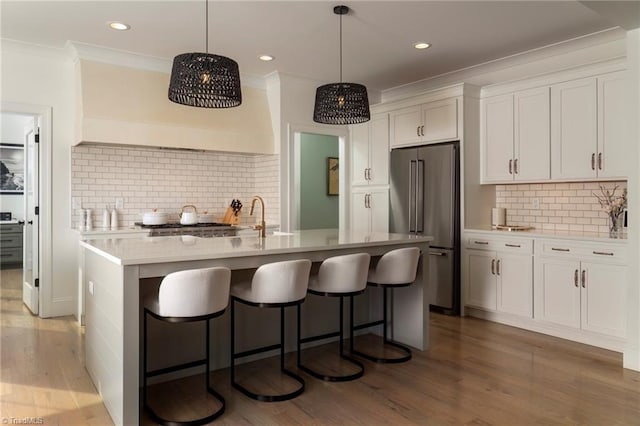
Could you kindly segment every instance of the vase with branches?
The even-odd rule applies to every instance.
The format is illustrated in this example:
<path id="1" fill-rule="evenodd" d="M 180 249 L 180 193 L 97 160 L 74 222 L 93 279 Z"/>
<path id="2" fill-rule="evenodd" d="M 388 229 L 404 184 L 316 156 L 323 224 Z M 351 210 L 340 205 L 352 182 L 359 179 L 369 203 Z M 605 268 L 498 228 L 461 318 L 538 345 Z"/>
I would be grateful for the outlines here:
<path id="1" fill-rule="evenodd" d="M 620 194 L 615 194 L 619 188 L 618 184 L 611 190 L 607 189 L 600 184 L 600 194 L 593 193 L 603 210 L 607 213 L 609 221 L 609 233 L 611 237 L 618 237 L 622 226 L 622 215 L 627 205 L 627 190 L 625 187 Z"/>

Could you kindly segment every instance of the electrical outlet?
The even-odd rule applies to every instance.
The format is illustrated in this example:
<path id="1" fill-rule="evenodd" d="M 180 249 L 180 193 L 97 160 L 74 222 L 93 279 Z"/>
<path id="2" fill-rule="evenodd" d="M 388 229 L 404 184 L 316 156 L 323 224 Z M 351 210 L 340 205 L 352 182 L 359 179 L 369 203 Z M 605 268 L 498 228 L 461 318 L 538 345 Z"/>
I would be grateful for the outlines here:
<path id="1" fill-rule="evenodd" d="M 72 209 L 76 210 L 82 208 L 82 204 L 81 199 L 80 197 L 72 197 Z"/>
<path id="2" fill-rule="evenodd" d="M 532 201 L 532 208 L 535 209 L 539 209 L 540 207 L 540 202 L 539 198 L 533 198 Z"/>
<path id="3" fill-rule="evenodd" d="M 124 206 L 124 202 L 123 198 L 116 198 L 115 203 L 115 208 L 118 209 L 122 209 Z"/>

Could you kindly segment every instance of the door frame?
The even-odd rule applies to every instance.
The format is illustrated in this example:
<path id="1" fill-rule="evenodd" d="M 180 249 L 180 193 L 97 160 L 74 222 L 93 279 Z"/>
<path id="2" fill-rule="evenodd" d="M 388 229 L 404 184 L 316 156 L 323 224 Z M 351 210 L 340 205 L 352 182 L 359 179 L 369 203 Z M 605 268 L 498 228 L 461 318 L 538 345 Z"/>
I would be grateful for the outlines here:
<path id="1" fill-rule="evenodd" d="M 299 190 L 296 175 L 296 167 L 299 171 L 297 146 L 299 147 L 300 133 L 304 133 L 333 136 L 338 137 L 339 149 L 339 156 L 341 164 L 339 168 L 339 223 L 341 228 L 348 224 L 346 203 L 349 198 L 348 185 L 349 160 L 346 147 L 349 142 L 349 132 L 348 127 L 323 125 L 308 125 L 288 123 L 287 128 L 287 148 L 281 150 L 280 166 L 281 186 L 280 194 L 281 230 L 288 232 L 295 230 L 297 219 L 297 205 L 293 201 L 297 190 Z"/>
<path id="2" fill-rule="evenodd" d="M 52 289 L 51 285 L 52 269 L 52 175 L 52 108 L 48 106 L 2 101 L 0 105 L 0 113 L 16 113 L 38 117 L 40 125 L 39 154 L 39 219 L 40 223 L 38 256 L 39 260 L 39 317 L 47 317 L 51 309 Z"/>

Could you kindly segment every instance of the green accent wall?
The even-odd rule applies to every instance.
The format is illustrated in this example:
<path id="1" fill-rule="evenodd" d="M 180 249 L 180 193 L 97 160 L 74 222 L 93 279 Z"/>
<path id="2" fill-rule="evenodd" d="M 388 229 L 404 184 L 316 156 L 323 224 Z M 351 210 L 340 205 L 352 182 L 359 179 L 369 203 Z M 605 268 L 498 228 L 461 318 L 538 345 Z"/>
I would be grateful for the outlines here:
<path id="1" fill-rule="evenodd" d="M 327 195 L 328 191 L 327 166 L 327 157 L 339 157 L 339 137 L 314 134 L 302 133 L 300 140 L 300 174 L 299 215 L 300 229 L 323 229 L 339 227 L 339 197 L 335 195 L 331 196 Z"/>

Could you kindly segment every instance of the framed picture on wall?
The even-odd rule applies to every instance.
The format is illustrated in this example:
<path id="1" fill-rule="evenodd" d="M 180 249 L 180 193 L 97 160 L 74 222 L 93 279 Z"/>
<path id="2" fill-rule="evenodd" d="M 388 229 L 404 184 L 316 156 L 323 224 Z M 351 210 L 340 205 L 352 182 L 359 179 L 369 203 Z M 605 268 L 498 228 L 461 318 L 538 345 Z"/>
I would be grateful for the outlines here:
<path id="1" fill-rule="evenodd" d="M 334 157 L 327 157 L 327 175 L 328 179 L 327 194 L 330 195 L 339 195 L 339 159 Z"/>
<path id="2" fill-rule="evenodd" d="M 13 144 L 0 144 L 0 194 L 23 194 L 24 190 L 24 146 Z"/>

